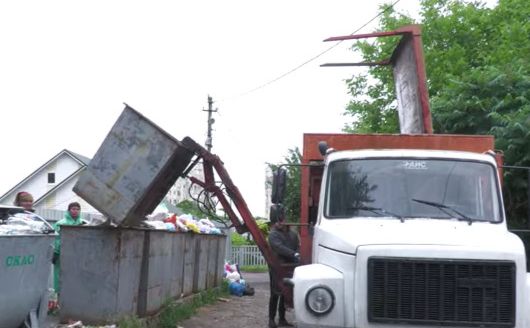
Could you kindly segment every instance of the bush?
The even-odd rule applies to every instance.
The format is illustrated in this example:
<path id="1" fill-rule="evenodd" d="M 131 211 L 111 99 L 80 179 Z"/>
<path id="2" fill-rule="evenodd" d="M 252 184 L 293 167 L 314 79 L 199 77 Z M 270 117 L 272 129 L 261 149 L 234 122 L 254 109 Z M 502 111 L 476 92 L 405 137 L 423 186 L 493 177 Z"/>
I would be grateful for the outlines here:
<path id="1" fill-rule="evenodd" d="M 231 234 L 231 241 L 233 246 L 234 246 L 253 245 L 254 243 L 246 238 L 245 236 L 241 235 L 236 232 L 235 232 Z"/>

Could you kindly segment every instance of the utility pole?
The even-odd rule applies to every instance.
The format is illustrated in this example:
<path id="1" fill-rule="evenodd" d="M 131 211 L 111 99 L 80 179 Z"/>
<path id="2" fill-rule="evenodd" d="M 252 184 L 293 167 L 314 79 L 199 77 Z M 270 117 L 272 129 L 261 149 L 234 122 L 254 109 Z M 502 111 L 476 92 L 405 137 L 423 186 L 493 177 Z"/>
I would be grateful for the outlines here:
<path id="1" fill-rule="evenodd" d="M 213 144 L 212 139 L 212 126 L 215 121 L 212 117 L 212 113 L 218 111 L 217 107 L 215 110 L 212 108 L 213 102 L 212 96 L 208 96 L 208 110 L 202 110 L 208 112 L 208 119 L 207 123 L 208 125 L 207 134 L 207 138 L 205 143 L 205 147 L 206 145 L 208 151 L 212 151 L 211 150 Z"/>
<path id="2" fill-rule="evenodd" d="M 212 97 L 208 95 L 207 99 L 208 103 L 208 109 L 203 111 L 208 111 L 207 130 L 207 136 L 206 140 L 205 145 L 209 153 L 211 150 L 213 145 L 212 136 L 212 126 L 215 121 L 211 114 L 218 111 L 217 107 L 214 111 L 213 106 L 213 101 Z M 209 192 L 204 193 L 205 200 L 204 198 L 204 204 L 206 204 L 206 208 L 208 212 L 213 211 L 214 215 L 216 211 L 214 203 Z"/>

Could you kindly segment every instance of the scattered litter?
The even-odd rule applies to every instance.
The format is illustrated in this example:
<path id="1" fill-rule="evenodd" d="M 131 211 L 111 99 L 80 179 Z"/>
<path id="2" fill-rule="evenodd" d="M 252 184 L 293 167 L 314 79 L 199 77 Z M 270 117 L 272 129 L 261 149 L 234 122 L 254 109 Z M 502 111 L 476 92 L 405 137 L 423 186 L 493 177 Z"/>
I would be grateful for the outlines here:
<path id="1" fill-rule="evenodd" d="M 83 325 L 82 321 L 72 321 L 66 324 L 58 325 L 54 328 L 118 328 L 118 326 L 114 324 L 111 325 L 97 326 L 90 325 L 88 326 Z"/>
<path id="2" fill-rule="evenodd" d="M 252 287 L 242 278 L 241 273 L 237 264 L 232 264 L 228 261 L 226 261 L 224 267 L 225 270 L 224 275 L 225 280 L 228 282 L 229 293 L 232 295 L 240 296 L 252 296 L 256 293 L 253 287 Z"/>

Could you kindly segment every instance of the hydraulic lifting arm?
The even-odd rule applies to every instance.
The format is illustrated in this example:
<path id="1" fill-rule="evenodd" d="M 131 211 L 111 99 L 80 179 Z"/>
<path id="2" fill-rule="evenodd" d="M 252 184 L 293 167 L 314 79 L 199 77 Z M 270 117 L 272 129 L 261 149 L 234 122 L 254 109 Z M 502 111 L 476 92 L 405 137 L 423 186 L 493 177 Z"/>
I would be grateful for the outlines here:
<path id="1" fill-rule="evenodd" d="M 183 146 L 194 153 L 197 156 L 185 173 L 190 171 L 193 166 L 202 160 L 204 172 L 204 182 L 194 177 L 188 177 L 192 182 L 200 186 L 208 192 L 213 193 L 219 202 L 238 233 L 242 233 L 249 232 L 258 246 L 266 261 L 273 270 L 277 277 L 276 278 L 285 298 L 286 305 L 292 305 L 292 288 L 283 282 L 283 277 L 287 277 L 292 270 L 292 266 L 282 266 L 272 251 L 258 226 L 245 201 L 239 190 L 232 181 L 221 160 L 218 156 L 211 153 L 192 139 L 187 137 L 182 140 Z M 229 199 L 225 196 L 225 192 L 215 183 L 214 169 L 224 186 Z M 240 221 L 229 200 L 233 203 L 243 222 Z"/>

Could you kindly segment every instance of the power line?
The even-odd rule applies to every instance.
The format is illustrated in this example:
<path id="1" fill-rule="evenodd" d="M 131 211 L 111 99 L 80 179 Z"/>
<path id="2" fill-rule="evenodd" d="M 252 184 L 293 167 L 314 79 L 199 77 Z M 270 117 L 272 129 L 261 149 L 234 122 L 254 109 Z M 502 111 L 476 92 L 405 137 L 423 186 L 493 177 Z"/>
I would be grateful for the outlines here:
<path id="1" fill-rule="evenodd" d="M 248 91 L 242 93 L 230 98 L 238 98 L 254 92 L 263 88 L 287 76 L 320 57 L 333 49 L 342 43 L 345 40 L 341 40 L 320 53 L 302 63 L 288 71 L 271 80 L 252 89 Z M 353 35 L 355 34 L 365 27 L 378 18 L 383 14 L 394 7 L 398 3 L 402 0 L 396 0 L 390 5 L 381 11 L 375 16 L 354 31 L 349 35 Z M 219 101 L 217 102 L 223 102 L 226 98 Z"/>

